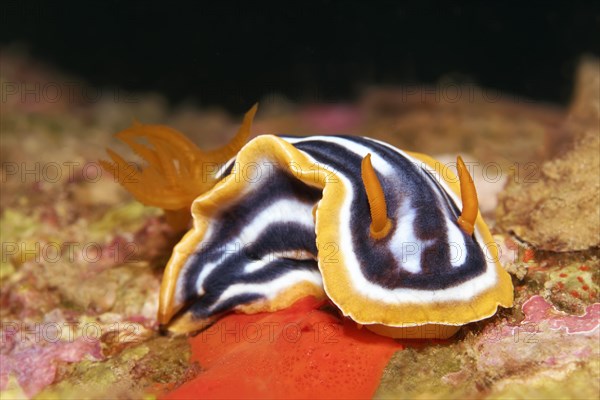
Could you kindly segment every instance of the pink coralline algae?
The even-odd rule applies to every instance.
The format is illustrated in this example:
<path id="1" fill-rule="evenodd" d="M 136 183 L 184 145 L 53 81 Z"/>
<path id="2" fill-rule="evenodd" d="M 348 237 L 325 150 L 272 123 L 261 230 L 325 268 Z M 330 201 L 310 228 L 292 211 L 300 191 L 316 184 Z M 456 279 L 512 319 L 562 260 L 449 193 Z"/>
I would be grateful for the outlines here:
<path id="1" fill-rule="evenodd" d="M 524 303 L 522 308 L 526 317 L 522 324 L 532 323 L 547 322 L 549 328 L 557 330 L 564 328 L 568 334 L 587 333 L 594 332 L 600 325 L 600 303 L 596 303 L 587 307 L 585 313 L 580 316 L 569 315 L 558 310 L 549 303 L 540 295 L 533 296 Z"/>
<path id="2" fill-rule="evenodd" d="M 43 389 L 54 382 L 59 362 L 79 362 L 87 356 L 95 360 L 99 360 L 103 358 L 99 341 L 79 338 L 69 342 L 64 341 L 42 345 L 30 342 L 22 343 L 17 343 L 20 335 L 6 335 L 2 336 L 4 341 L 0 355 L 0 390 L 7 390 L 10 376 L 14 375 L 26 395 L 30 397 L 34 396 Z"/>
<path id="3" fill-rule="evenodd" d="M 534 295 L 525 302 L 522 307 L 525 318 L 517 325 L 498 324 L 487 326 L 476 346 L 478 353 L 478 370 L 483 371 L 493 370 L 498 376 L 503 375 L 511 376 L 518 371 L 528 371 L 532 374 L 545 368 L 560 369 L 576 365 L 584 360 L 598 356 L 600 349 L 597 344 L 600 332 L 600 303 L 588 306 L 584 315 L 571 315 L 558 310 L 554 306 L 539 295 Z M 570 340 L 565 340 L 568 335 Z"/>
<path id="4" fill-rule="evenodd" d="M 525 317 L 519 325 L 505 325 L 501 324 L 496 326 L 491 325 L 484 330 L 483 337 L 485 342 L 496 342 L 509 338 L 513 338 L 515 342 L 522 341 L 532 343 L 536 343 L 542 338 L 549 339 L 551 332 L 569 334 L 579 334 L 583 335 L 597 332 L 600 325 L 600 303 L 596 303 L 587 307 L 585 313 L 579 316 L 575 315 L 571 315 L 558 310 L 550 303 L 545 300 L 542 296 L 534 295 L 523 304 L 522 309 Z"/>

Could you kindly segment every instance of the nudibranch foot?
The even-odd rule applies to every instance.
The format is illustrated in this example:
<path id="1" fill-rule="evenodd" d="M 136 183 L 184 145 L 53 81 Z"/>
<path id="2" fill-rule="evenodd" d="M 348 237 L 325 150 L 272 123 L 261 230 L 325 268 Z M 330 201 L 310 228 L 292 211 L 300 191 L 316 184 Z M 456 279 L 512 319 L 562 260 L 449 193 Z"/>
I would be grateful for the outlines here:
<path id="1" fill-rule="evenodd" d="M 380 335 L 397 339 L 447 339 L 455 335 L 460 330 L 461 326 L 457 326 L 437 324 L 430 324 L 408 327 L 391 327 L 379 324 L 372 325 L 364 325 L 364 327 L 375 333 Z"/>

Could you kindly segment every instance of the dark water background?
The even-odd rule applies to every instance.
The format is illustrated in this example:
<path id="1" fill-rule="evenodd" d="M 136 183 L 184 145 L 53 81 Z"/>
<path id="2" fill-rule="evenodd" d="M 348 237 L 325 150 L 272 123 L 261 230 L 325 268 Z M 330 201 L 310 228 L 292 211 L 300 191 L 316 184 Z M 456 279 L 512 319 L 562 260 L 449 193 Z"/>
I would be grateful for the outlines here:
<path id="1" fill-rule="evenodd" d="M 137 1 L 35 1 L 3 0 L 0 45 L 23 43 L 34 58 L 85 79 L 96 86 L 115 85 L 129 90 L 156 91 L 165 95 L 175 104 L 190 99 L 201 105 L 218 105 L 235 112 L 245 110 L 255 101 L 274 91 L 297 101 L 326 101 L 351 100 L 367 84 L 433 84 L 443 79 L 478 84 L 538 100 L 566 104 L 570 98 L 574 69 L 583 54 L 600 54 L 600 2 L 478 2 L 322 1 L 235 2 L 231 1 L 197 2 Z"/>

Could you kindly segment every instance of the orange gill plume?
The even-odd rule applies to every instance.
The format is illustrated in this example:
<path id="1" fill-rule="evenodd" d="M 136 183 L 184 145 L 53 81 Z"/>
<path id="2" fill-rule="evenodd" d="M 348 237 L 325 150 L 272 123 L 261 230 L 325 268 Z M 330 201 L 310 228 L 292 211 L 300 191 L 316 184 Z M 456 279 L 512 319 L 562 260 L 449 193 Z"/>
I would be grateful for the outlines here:
<path id="1" fill-rule="evenodd" d="M 211 151 L 203 151 L 181 133 L 174 129 L 163 125 L 147 125 L 134 121 L 133 126 L 114 135 L 126 144 L 147 163 L 144 167 L 138 168 L 110 149 L 106 149 L 113 162 L 100 160 L 102 167 L 113 175 L 117 181 L 139 201 L 145 205 L 158 207 L 164 210 L 167 221 L 174 229 L 181 230 L 186 228 L 191 218 L 190 207 L 196 197 L 212 188 L 216 182 L 215 175 L 221 165 L 236 155 L 249 139 L 251 125 L 258 106 L 256 103 L 245 115 L 242 125 L 233 139 L 226 145 L 219 149 Z M 139 142 L 146 141 L 148 145 Z"/>
<path id="2" fill-rule="evenodd" d="M 460 228 L 468 234 L 472 235 L 474 230 L 474 226 L 478 213 L 478 201 L 477 194 L 473 180 L 461 157 L 457 156 L 457 169 L 459 178 L 462 203 L 462 212 L 457 221 Z"/>
<path id="3" fill-rule="evenodd" d="M 390 232 L 392 225 L 391 221 L 388 217 L 386 204 L 383 189 L 371 162 L 371 154 L 367 154 L 363 159 L 361 165 L 361 173 L 368 200 L 371 216 L 370 235 L 375 239 L 381 239 L 386 237 Z"/>

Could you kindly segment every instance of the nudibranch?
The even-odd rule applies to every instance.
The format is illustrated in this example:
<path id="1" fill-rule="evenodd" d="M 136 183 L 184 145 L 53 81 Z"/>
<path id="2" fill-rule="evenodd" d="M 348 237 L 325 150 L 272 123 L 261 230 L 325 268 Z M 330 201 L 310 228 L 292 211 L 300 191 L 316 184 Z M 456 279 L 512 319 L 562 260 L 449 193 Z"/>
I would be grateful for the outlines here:
<path id="1" fill-rule="evenodd" d="M 400 150 L 388 144 L 364 137 L 346 136 L 313 136 L 303 137 L 260 135 L 246 143 L 256 106 L 246 114 L 242 127 L 231 144 L 218 151 L 204 153 L 182 135 L 167 127 L 137 124 L 119 135 L 150 163 L 146 169 L 136 172 L 140 179 L 125 185 L 140 201 L 179 213 L 191 205 L 193 226 L 175 247 L 165 270 L 160 293 L 158 322 L 173 332 L 190 332 L 205 328 L 225 313 L 233 311 L 251 313 L 283 309 L 305 296 L 327 297 L 346 316 L 376 333 L 393 337 L 450 337 L 464 324 L 488 318 L 496 313 L 498 306 L 512 307 L 513 289 L 511 278 L 499 263 L 496 245 L 478 210 L 477 194 L 472 178 L 459 156 L 457 163 L 458 177 L 446 166 L 425 155 Z M 110 153 L 117 167 L 125 168 L 125 161 L 114 153 Z M 135 137 L 146 137 L 153 149 L 135 142 Z"/>

